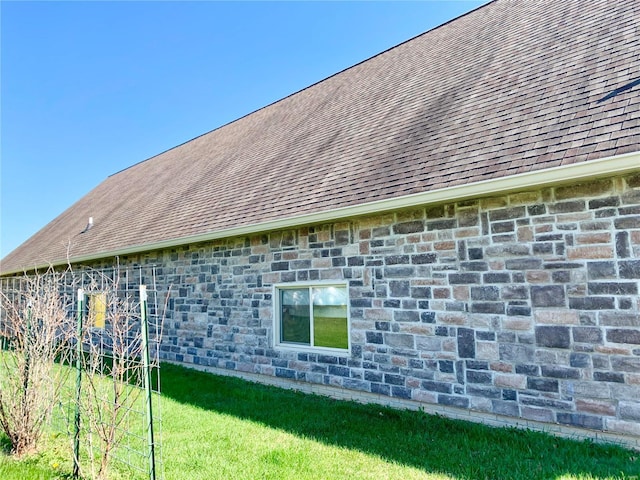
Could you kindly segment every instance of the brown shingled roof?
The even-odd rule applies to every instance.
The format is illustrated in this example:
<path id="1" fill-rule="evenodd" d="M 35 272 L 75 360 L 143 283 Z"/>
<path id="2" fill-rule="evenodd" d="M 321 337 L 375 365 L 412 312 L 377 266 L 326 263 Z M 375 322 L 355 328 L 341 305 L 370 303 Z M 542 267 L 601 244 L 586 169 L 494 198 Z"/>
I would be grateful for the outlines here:
<path id="1" fill-rule="evenodd" d="M 2 260 L 1 271 L 7 272 L 66 260 L 68 245 L 72 259 L 110 253 L 129 247 L 149 245 L 249 225 L 506 176 L 597 159 L 640 150 L 640 84 L 640 1 L 630 0 L 607 1 L 556 0 L 521 2 L 497 0 L 227 125 L 113 175 Z M 96 223 L 90 231 L 80 234 L 91 215 Z"/>

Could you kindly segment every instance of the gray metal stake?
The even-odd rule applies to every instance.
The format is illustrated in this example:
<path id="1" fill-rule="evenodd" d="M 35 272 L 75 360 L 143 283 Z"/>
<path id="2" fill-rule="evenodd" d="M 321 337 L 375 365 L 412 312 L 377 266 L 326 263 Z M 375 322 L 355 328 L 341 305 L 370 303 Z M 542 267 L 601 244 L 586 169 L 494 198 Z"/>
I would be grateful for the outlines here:
<path id="1" fill-rule="evenodd" d="M 73 478 L 79 478 L 80 468 L 79 460 L 80 452 L 80 410 L 81 394 L 82 372 L 82 363 L 81 359 L 83 354 L 82 336 L 84 309 L 84 289 L 78 289 L 77 310 L 76 354 L 76 388 L 75 411 L 74 421 L 73 474 Z"/>
<path id="2" fill-rule="evenodd" d="M 147 312 L 147 291 L 145 285 L 140 285 L 141 313 L 141 321 L 143 368 L 144 386 L 146 394 L 147 406 L 147 433 L 149 452 L 149 476 L 150 480 L 156 480 L 155 449 L 153 423 L 152 400 L 151 369 L 150 365 L 149 342 Z"/>

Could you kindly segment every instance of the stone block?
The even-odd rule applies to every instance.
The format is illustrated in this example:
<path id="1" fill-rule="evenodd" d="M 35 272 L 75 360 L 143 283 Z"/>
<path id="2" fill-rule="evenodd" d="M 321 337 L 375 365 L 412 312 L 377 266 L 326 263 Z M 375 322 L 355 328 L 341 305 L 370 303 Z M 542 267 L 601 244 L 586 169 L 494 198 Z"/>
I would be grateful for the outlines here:
<path id="1" fill-rule="evenodd" d="M 411 255 L 411 263 L 413 264 L 420 265 L 436 263 L 438 258 L 436 253 L 423 253 Z"/>
<path id="2" fill-rule="evenodd" d="M 548 209 L 549 213 L 554 214 L 560 214 L 569 213 L 580 212 L 584 211 L 586 206 L 584 200 L 574 200 L 572 201 L 560 202 L 553 204 L 548 205 Z"/>
<path id="3" fill-rule="evenodd" d="M 494 210 L 489 212 L 489 220 L 492 222 L 508 220 L 511 220 L 524 217 L 526 216 L 526 210 L 524 206 L 520 206 L 516 207 Z"/>
<path id="4" fill-rule="evenodd" d="M 613 247 L 609 246 L 583 246 L 581 247 L 572 247 L 567 249 L 567 258 L 570 260 L 575 260 L 602 259 L 613 258 L 614 254 Z"/>
<path id="5" fill-rule="evenodd" d="M 538 408 L 530 406 L 521 406 L 521 414 L 523 418 L 530 420 L 543 422 L 547 422 L 551 423 L 555 421 L 555 416 L 553 411 L 549 409 L 545 408 Z"/>
<path id="6" fill-rule="evenodd" d="M 344 257 L 335 257 L 331 258 L 331 263 L 332 267 L 342 267 L 346 266 L 346 258 Z"/>
<path id="7" fill-rule="evenodd" d="M 592 354 L 591 353 L 592 361 L 594 369 L 606 370 L 610 370 L 610 359 L 608 355 Z"/>
<path id="8" fill-rule="evenodd" d="M 627 258 L 631 256 L 631 253 L 629 239 L 629 232 L 625 231 L 617 232 L 615 238 L 616 254 L 618 258 Z"/>
<path id="9" fill-rule="evenodd" d="M 449 284 L 476 284 L 480 283 L 480 274 L 476 273 L 449 273 Z"/>
<path id="10" fill-rule="evenodd" d="M 432 392 L 447 393 L 452 393 L 452 384 L 445 382 L 440 382 L 428 380 L 423 380 L 421 383 L 421 388 L 428 391 Z"/>
<path id="11" fill-rule="evenodd" d="M 602 208 L 615 207 L 619 206 L 620 202 L 619 197 L 608 197 L 606 198 L 601 198 L 588 201 L 588 205 L 589 209 L 593 210 Z"/>
<path id="12" fill-rule="evenodd" d="M 438 363 L 438 368 L 440 372 L 445 373 L 454 373 L 454 362 L 451 360 L 439 360 Z"/>
<path id="13" fill-rule="evenodd" d="M 431 291 L 431 287 L 419 286 L 415 286 L 417 287 L 411 287 L 410 290 L 410 294 L 411 298 L 418 299 L 427 299 L 432 297 Z"/>
<path id="14" fill-rule="evenodd" d="M 410 280 L 390 280 L 389 283 L 389 292 L 390 296 L 395 297 L 409 297 L 410 293 Z"/>
<path id="15" fill-rule="evenodd" d="M 613 371 L 617 372 L 621 372 L 640 373 L 640 357 L 615 356 L 611 358 L 611 366 Z"/>
<path id="16" fill-rule="evenodd" d="M 494 314 L 501 315 L 505 314 L 505 304 L 502 302 L 471 302 L 471 313 L 490 314 Z"/>
<path id="17" fill-rule="evenodd" d="M 634 329 L 607 329 L 606 333 L 606 337 L 607 341 L 614 343 L 631 344 L 640 344 L 640 327 Z"/>
<path id="18" fill-rule="evenodd" d="M 399 348 L 406 348 L 413 349 L 415 345 L 414 336 L 409 334 L 391 333 L 384 333 L 384 343 L 390 347 Z"/>
<path id="19" fill-rule="evenodd" d="M 565 306 L 566 302 L 565 291 L 564 286 L 560 285 L 549 285 L 539 286 L 535 285 L 531 287 L 531 293 L 532 305 L 535 307 L 550 307 Z"/>
<path id="20" fill-rule="evenodd" d="M 494 342 L 488 342 L 480 341 L 476 343 L 476 358 L 483 360 L 497 360 L 500 358 L 499 353 L 498 343 Z"/>
<path id="21" fill-rule="evenodd" d="M 518 258 L 514 259 L 507 259 L 505 262 L 505 268 L 508 270 L 516 270 L 520 271 L 529 270 L 538 270 L 542 268 L 542 260 L 538 258 Z"/>
<path id="22" fill-rule="evenodd" d="M 345 377 L 349 377 L 350 375 L 350 369 L 347 367 L 345 367 L 337 365 L 330 365 L 328 369 L 329 376 L 330 375 Z"/>
<path id="23" fill-rule="evenodd" d="M 401 385 L 401 386 L 405 385 L 406 381 L 406 377 L 403 375 L 385 373 L 383 382 L 390 385 Z"/>
<path id="24" fill-rule="evenodd" d="M 342 382 L 342 387 L 351 390 L 370 391 L 370 383 L 359 379 L 349 378 L 344 378 Z"/>
<path id="25" fill-rule="evenodd" d="M 540 391 L 547 392 L 559 392 L 559 387 L 558 380 L 554 379 L 541 378 L 533 377 L 527 377 L 527 389 Z"/>
<path id="26" fill-rule="evenodd" d="M 515 362 L 521 364 L 527 364 L 533 362 L 535 350 L 532 346 L 515 344 L 501 344 L 499 346 L 500 360 L 510 362 Z"/>
<path id="27" fill-rule="evenodd" d="M 589 354 L 572 352 L 570 355 L 570 366 L 574 368 L 590 368 L 592 365 L 591 361 L 591 357 Z"/>
<path id="28" fill-rule="evenodd" d="M 606 418 L 605 421 L 606 429 L 608 430 L 636 436 L 640 437 L 640 422 L 630 421 L 617 420 L 610 418 Z"/>
<path id="29" fill-rule="evenodd" d="M 602 430 L 604 426 L 604 420 L 599 416 L 590 415 L 575 413 L 558 412 L 556 416 L 558 423 L 584 428 L 598 430 Z"/>
<path id="30" fill-rule="evenodd" d="M 408 234 L 413 233 L 420 232 L 424 231 L 424 222 L 421 220 L 417 220 L 413 221 L 400 223 L 393 225 L 393 232 L 396 234 Z"/>
<path id="31" fill-rule="evenodd" d="M 608 401 L 587 399 L 576 399 L 576 408 L 578 412 L 582 412 L 605 416 L 616 416 L 616 410 L 615 401 L 609 400 Z"/>
<path id="32" fill-rule="evenodd" d="M 470 383 L 491 384 L 493 378 L 491 373 L 487 371 L 483 371 L 471 370 L 467 369 L 466 372 L 466 382 Z"/>
<path id="33" fill-rule="evenodd" d="M 451 230 L 457 228 L 458 224 L 458 220 L 455 218 L 451 219 L 445 219 L 433 221 L 427 221 L 427 231 L 446 230 Z"/>
<path id="34" fill-rule="evenodd" d="M 391 396 L 397 398 L 401 398 L 406 399 L 408 400 L 412 398 L 412 389 L 406 387 L 394 385 L 392 386 L 391 387 Z"/>
<path id="35" fill-rule="evenodd" d="M 391 392 L 391 386 L 389 385 L 377 383 L 371 383 L 370 390 L 371 388 L 371 393 L 379 394 L 382 395 L 386 396 L 390 396 Z"/>
<path id="36" fill-rule="evenodd" d="M 502 320 L 502 327 L 506 330 L 518 330 L 525 331 L 531 329 L 532 323 L 530 318 L 514 317 L 508 317 Z"/>
<path id="37" fill-rule="evenodd" d="M 534 315 L 536 324 L 545 325 L 579 325 L 580 321 L 578 313 L 573 311 L 557 309 L 555 310 L 537 310 Z"/>
<path id="38" fill-rule="evenodd" d="M 420 312 L 413 310 L 395 310 L 394 313 L 394 321 L 399 322 L 420 322 Z"/>
<path id="39" fill-rule="evenodd" d="M 519 390 L 525 389 L 527 384 L 527 378 L 525 375 L 517 374 L 495 374 L 494 380 L 494 384 L 496 387 Z"/>
<path id="40" fill-rule="evenodd" d="M 464 262 L 460 262 L 460 271 L 476 271 L 481 272 L 489 270 L 489 264 L 484 261 L 466 261 Z"/>
<path id="41" fill-rule="evenodd" d="M 611 192 L 614 186 L 611 179 L 606 179 L 602 180 L 598 180 L 565 186 L 559 186 L 554 189 L 555 198 L 559 200 L 565 200 L 573 198 L 596 196 L 600 196 Z M 602 202 L 612 199 L 617 200 L 617 197 L 609 197 L 606 199 L 599 199 Z"/>
<path id="42" fill-rule="evenodd" d="M 383 373 L 378 371 L 365 370 L 364 375 L 364 380 L 369 382 L 373 382 L 382 383 L 383 379 Z"/>
<path id="43" fill-rule="evenodd" d="M 587 272 L 589 280 L 612 279 L 616 278 L 616 266 L 614 262 L 606 261 L 595 261 L 587 263 Z"/>
<path id="44" fill-rule="evenodd" d="M 458 356 L 461 358 L 475 358 L 475 338 L 474 330 L 460 327 L 457 331 L 457 344 Z"/>
<path id="45" fill-rule="evenodd" d="M 437 398 L 438 400 L 438 404 L 450 406 L 460 408 L 467 409 L 470 402 L 468 398 L 459 396 L 449 395 L 443 394 L 439 394 Z"/>
<path id="46" fill-rule="evenodd" d="M 640 228 L 640 214 L 635 216 L 625 216 L 619 217 L 614 220 L 614 225 L 616 229 L 621 230 L 627 230 L 636 229 Z"/>
<path id="47" fill-rule="evenodd" d="M 282 378 L 295 379 L 296 377 L 296 371 L 291 369 L 281 368 L 276 368 L 275 371 L 275 376 L 278 377 Z"/>
<path id="48" fill-rule="evenodd" d="M 510 257 L 521 257 L 530 255 L 531 251 L 529 245 L 525 243 L 512 243 L 514 244 L 498 245 L 494 245 L 486 248 L 485 251 L 487 257 L 495 257 L 499 258 Z"/>
<path id="49" fill-rule="evenodd" d="M 570 331 L 569 327 L 559 326 L 537 326 L 535 329 L 536 344 L 540 347 L 555 348 L 569 348 L 571 343 L 570 336 Z"/>
<path id="50" fill-rule="evenodd" d="M 498 287 L 494 286 L 471 286 L 471 300 L 495 301 L 499 299 L 500 291 Z"/>
<path id="51" fill-rule="evenodd" d="M 524 285 L 509 285 L 501 288 L 501 295 L 504 300 L 527 300 L 529 297 L 529 289 Z"/>
<path id="52" fill-rule="evenodd" d="M 621 419 L 640 422 L 640 400 L 637 402 L 621 401 L 618 406 L 619 410 L 619 415 Z"/>
<path id="53" fill-rule="evenodd" d="M 640 279 L 640 260 L 627 260 L 619 262 L 619 267 L 620 277 L 626 279 Z"/>
<path id="54" fill-rule="evenodd" d="M 384 343 L 383 334 L 380 332 L 368 332 L 370 331 L 366 332 L 366 341 L 367 343 L 378 344 L 382 344 Z"/>
<path id="55" fill-rule="evenodd" d="M 600 312 L 599 315 L 600 324 L 605 326 L 628 327 L 640 327 L 640 316 L 638 313 L 634 313 L 618 311 L 611 311 L 609 312 Z"/>
<path id="56" fill-rule="evenodd" d="M 628 186 L 633 188 L 640 187 L 640 173 L 635 173 L 631 175 L 630 175 L 625 179 Z"/>
<path id="57" fill-rule="evenodd" d="M 409 255 L 388 255 L 384 257 L 385 266 L 386 265 L 397 265 L 408 264 L 410 263 L 410 259 Z"/>
<path id="58" fill-rule="evenodd" d="M 575 234 L 575 241 L 577 245 L 600 244 L 609 244 L 611 241 L 611 233 L 607 231 L 603 232 L 591 232 L 580 234 Z"/>
<path id="59" fill-rule="evenodd" d="M 563 367 L 555 365 L 542 365 L 541 370 L 541 375 L 544 377 L 548 377 L 566 379 L 580 379 L 580 371 L 576 369 Z"/>
<path id="60" fill-rule="evenodd" d="M 289 270 L 289 262 L 287 261 L 282 261 L 278 262 L 272 262 L 271 265 L 271 271 L 284 271 Z"/>
<path id="61" fill-rule="evenodd" d="M 397 266 L 388 266 L 384 268 L 384 276 L 388 278 L 412 278 L 415 274 L 415 267 L 411 266 L 395 265 Z"/>
<path id="62" fill-rule="evenodd" d="M 502 399 L 502 390 L 489 385 L 475 384 L 467 384 L 465 393 L 469 397 L 476 401 L 481 398 L 490 399 Z"/>
<path id="63" fill-rule="evenodd" d="M 569 308 L 577 310 L 604 310 L 608 309 L 611 310 L 615 309 L 615 299 L 612 297 L 604 297 L 593 296 L 589 297 L 573 297 L 569 298 Z"/>
<path id="64" fill-rule="evenodd" d="M 496 400 L 492 400 L 492 412 L 499 415 L 505 415 L 517 418 L 520 416 L 520 407 L 516 402 L 512 401 Z"/>
<path id="65" fill-rule="evenodd" d="M 483 282 L 486 284 L 496 284 L 494 283 L 502 284 L 511 282 L 511 274 L 504 272 L 491 272 L 483 274 Z"/>
<path id="66" fill-rule="evenodd" d="M 638 293 L 638 287 L 637 282 L 589 282 L 587 286 L 588 287 L 587 291 L 589 295 L 634 295 Z"/>

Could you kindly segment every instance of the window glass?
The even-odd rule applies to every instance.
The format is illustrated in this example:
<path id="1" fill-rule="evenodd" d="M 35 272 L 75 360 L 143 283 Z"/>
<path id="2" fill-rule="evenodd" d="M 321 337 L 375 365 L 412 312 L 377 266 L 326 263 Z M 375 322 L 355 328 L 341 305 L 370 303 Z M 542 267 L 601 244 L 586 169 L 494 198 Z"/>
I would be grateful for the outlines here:
<path id="1" fill-rule="evenodd" d="M 310 345 L 310 312 L 309 291 L 306 287 L 305 289 L 287 289 L 281 290 L 281 342 L 288 342 L 305 344 Z"/>
<path id="2" fill-rule="evenodd" d="M 331 287 L 313 288 L 313 309 L 314 331 L 314 345 L 335 348 L 348 348 L 347 304 L 347 296 L 345 288 L 337 287 Z"/>

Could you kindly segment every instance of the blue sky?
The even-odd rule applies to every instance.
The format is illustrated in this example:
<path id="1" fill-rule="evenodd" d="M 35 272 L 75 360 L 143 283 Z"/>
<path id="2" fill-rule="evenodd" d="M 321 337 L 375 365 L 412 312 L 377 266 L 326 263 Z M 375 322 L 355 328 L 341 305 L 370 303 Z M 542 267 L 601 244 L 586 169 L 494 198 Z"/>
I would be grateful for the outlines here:
<path id="1" fill-rule="evenodd" d="M 278 100 L 473 9 L 487 1 L 339 2 L 127 2 L 36 2 L 0 1 L 1 38 L 0 145 L 0 258 L 7 254 L 112 174 Z"/>

